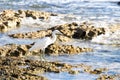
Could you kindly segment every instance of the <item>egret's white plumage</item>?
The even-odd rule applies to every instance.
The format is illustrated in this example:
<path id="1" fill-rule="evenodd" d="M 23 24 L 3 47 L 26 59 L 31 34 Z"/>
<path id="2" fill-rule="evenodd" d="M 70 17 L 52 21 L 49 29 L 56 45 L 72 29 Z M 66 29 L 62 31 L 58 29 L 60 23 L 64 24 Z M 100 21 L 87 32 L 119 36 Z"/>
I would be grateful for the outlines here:
<path id="1" fill-rule="evenodd" d="M 40 39 L 28 50 L 31 51 L 40 49 L 43 50 L 44 49 L 49 45 L 53 43 L 50 37 L 45 37 Z"/>
<path id="2" fill-rule="evenodd" d="M 52 32 L 52 37 L 45 37 L 38 40 L 29 50 L 30 51 L 36 50 L 40 50 L 40 49 L 44 51 L 47 46 L 55 42 L 57 37 L 56 38 L 56 33 L 61 33 L 57 30 L 56 30 Z"/>

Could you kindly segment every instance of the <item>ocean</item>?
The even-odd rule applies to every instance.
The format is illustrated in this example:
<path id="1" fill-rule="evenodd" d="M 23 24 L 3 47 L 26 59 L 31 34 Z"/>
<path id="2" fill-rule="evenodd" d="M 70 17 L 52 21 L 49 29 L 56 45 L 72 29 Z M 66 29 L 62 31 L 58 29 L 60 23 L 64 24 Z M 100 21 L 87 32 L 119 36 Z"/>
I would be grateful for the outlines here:
<path id="1" fill-rule="evenodd" d="M 119 24 L 120 20 L 120 5 L 118 5 L 118 1 L 120 0 L 0 0 L 0 11 L 7 10 L 5 9 L 20 10 L 32 10 L 45 11 L 60 14 L 62 15 L 57 17 L 52 17 L 47 23 L 45 22 L 41 22 L 38 20 L 34 20 L 30 18 L 29 20 L 23 20 L 22 25 L 23 27 L 4 33 L 0 33 L 0 45 L 3 46 L 3 45 L 12 43 L 19 44 L 29 44 L 37 40 L 23 39 L 16 39 L 10 38 L 7 34 L 22 32 L 26 32 L 33 31 L 41 29 L 43 29 L 55 26 L 56 25 L 73 22 L 79 22 L 83 21 L 92 22 L 94 23 L 96 27 L 104 27 L 106 28 L 110 26 L 108 25 L 112 25 Z M 54 61 L 56 60 L 67 63 L 74 64 L 85 63 L 85 64 L 93 66 L 95 68 L 104 68 L 110 69 L 105 73 L 110 75 L 119 74 L 120 74 L 120 30 L 119 30 L 114 33 L 107 32 L 106 34 L 102 35 L 96 37 L 91 40 L 86 41 L 82 40 L 77 40 L 71 43 L 65 43 L 67 44 L 71 44 L 76 46 L 89 47 L 94 49 L 94 52 L 86 52 L 79 55 L 65 56 L 48 56 L 47 58 L 52 61 L 53 59 Z M 63 72 L 58 74 L 54 73 L 46 73 L 42 75 L 45 76 L 49 78 L 51 80 L 97 80 L 95 79 L 99 76 L 97 75 L 96 75 L 85 73 L 80 73 L 76 75 L 73 75 Z M 36 26 L 40 26 L 43 28 L 40 28 Z M 42 26 L 46 26 L 45 28 Z M 35 26 L 37 27 L 33 27 L 34 26 Z"/>

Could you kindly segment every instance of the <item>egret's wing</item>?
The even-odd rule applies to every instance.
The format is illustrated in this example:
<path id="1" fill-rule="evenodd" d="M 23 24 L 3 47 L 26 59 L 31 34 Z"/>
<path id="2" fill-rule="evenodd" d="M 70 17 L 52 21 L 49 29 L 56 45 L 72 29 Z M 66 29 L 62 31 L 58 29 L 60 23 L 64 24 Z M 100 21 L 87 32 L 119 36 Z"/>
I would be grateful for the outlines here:
<path id="1" fill-rule="evenodd" d="M 50 38 L 49 37 L 45 37 L 45 38 L 40 39 L 28 50 L 30 51 L 42 49 L 44 49 L 49 45 L 47 45 L 50 40 Z"/>

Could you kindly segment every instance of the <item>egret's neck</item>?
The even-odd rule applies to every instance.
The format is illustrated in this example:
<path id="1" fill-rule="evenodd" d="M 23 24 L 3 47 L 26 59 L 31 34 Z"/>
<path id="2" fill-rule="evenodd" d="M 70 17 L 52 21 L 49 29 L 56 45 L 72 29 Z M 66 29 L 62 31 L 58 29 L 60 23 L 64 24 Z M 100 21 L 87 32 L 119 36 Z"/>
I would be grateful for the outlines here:
<path id="1" fill-rule="evenodd" d="M 52 33 L 52 41 L 50 42 L 54 43 L 56 41 L 57 37 L 55 33 Z"/>

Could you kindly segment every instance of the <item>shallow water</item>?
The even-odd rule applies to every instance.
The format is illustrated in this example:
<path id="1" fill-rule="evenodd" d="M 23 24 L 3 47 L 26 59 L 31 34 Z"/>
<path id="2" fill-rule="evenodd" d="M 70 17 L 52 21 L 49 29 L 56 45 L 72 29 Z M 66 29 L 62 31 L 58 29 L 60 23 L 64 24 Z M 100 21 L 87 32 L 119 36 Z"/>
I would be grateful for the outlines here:
<path id="1" fill-rule="evenodd" d="M 26 0 L 1 0 L 0 3 L 0 11 L 7 9 L 12 9 L 17 10 L 21 9 L 26 10 L 26 9 L 35 10 L 39 10 L 53 12 L 63 14 L 65 15 L 60 15 L 56 17 L 52 17 L 46 22 L 38 20 L 29 19 L 24 19 L 22 23 L 22 27 L 19 28 L 8 32 L 6 33 L 0 33 L 0 46 L 7 44 L 13 43 L 18 44 L 29 44 L 37 40 L 23 39 L 14 39 L 7 36 L 7 34 L 9 34 L 21 32 L 26 32 L 39 30 L 46 29 L 53 26 L 66 23 L 75 22 L 88 21 L 94 21 L 95 25 L 99 27 L 108 27 L 109 24 L 118 23 L 120 20 L 120 6 L 117 5 L 117 0 L 98 0 L 100 1 L 92 0 L 76 0 L 78 1 L 72 0 Z M 119 31 L 115 33 L 108 33 L 104 35 L 98 36 L 98 37 L 93 39 L 93 40 L 88 41 L 80 40 L 76 40 L 73 42 L 71 42 L 72 45 L 77 46 L 86 47 L 90 47 L 94 49 L 94 52 L 81 53 L 76 55 L 65 55 L 57 57 L 58 56 L 47 56 L 46 58 L 49 60 L 55 60 L 72 64 L 86 63 L 85 64 L 93 66 L 94 68 L 98 68 L 105 67 L 109 69 L 109 71 L 105 73 L 110 74 L 120 74 L 120 31 Z M 47 73 L 43 75 L 46 76 L 50 79 L 53 80 L 94 80 L 99 76 L 97 75 L 93 75 L 86 73 L 82 73 L 75 75 L 73 75 L 66 73 L 63 72 L 59 74 L 51 73 Z M 66 44 L 71 44 L 69 43 L 63 43 Z"/>

